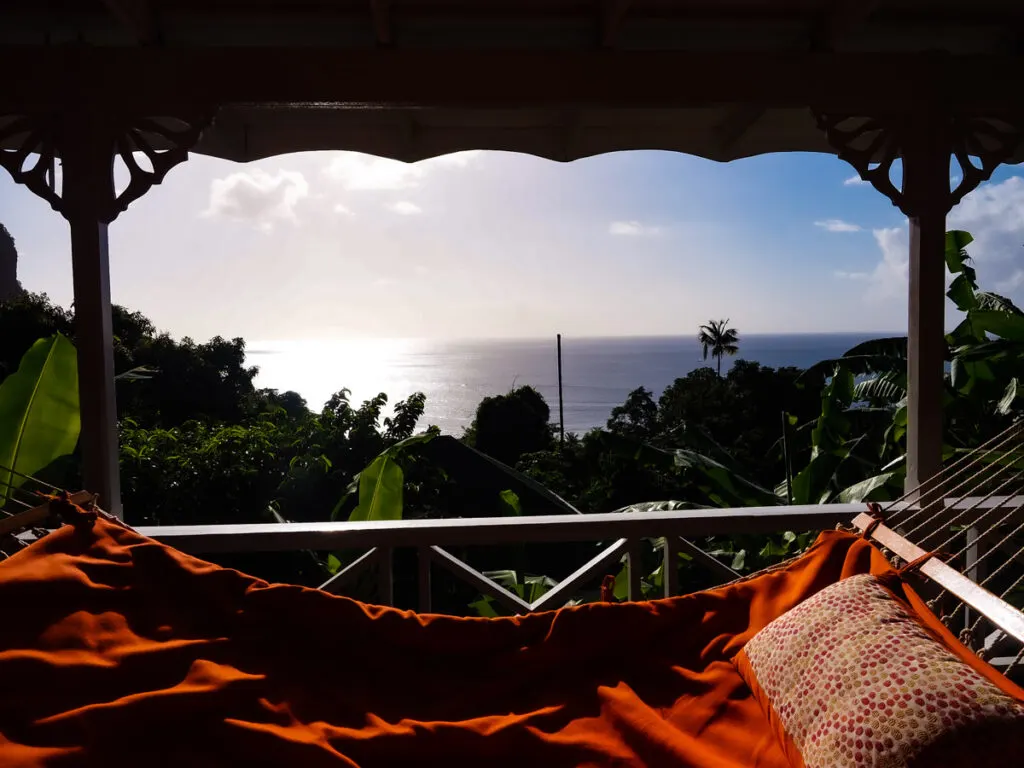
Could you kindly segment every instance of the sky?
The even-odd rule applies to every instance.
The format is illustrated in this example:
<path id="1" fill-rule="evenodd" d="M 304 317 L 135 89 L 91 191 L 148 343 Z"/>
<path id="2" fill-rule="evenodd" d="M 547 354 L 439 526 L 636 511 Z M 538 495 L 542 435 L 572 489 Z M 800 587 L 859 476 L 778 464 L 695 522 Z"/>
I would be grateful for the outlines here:
<path id="1" fill-rule="evenodd" d="M 623 152 L 565 163 L 502 152 L 467 152 L 410 165 L 351 152 L 296 153 L 242 165 L 195 155 L 119 217 L 109 228 L 113 301 L 147 314 L 162 331 L 203 340 L 215 335 L 265 341 L 378 338 L 457 338 L 642 335 L 690 335 L 709 318 L 727 318 L 743 333 L 832 332 L 906 332 L 907 228 L 905 216 L 842 161 L 822 154 L 775 154 L 721 164 L 668 152 Z M 1024 172 L 1006 166 L 950 213 L 949 227 L 969 230 L 977 239 L 971 249 L 982 286 L 1024 303 Z M 73 300 L 68 226 L 47 205 L 3 174 L 0 178 L 0 218 L 17 240 L 21 284 L 66 306 Z"/>

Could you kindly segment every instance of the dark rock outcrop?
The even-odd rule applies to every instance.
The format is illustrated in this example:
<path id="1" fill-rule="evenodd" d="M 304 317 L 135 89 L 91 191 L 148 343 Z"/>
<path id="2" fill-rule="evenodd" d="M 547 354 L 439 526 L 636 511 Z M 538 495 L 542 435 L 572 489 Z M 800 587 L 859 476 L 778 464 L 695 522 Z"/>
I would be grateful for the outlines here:
<path id="1" fill-rule="evenodd" d="M 17 262 L 18 256 L 14 239 L 1 222 L 0 224 L 0 301 L 5 301 L 21 294 L 22 289 L 17 277 Z"/>

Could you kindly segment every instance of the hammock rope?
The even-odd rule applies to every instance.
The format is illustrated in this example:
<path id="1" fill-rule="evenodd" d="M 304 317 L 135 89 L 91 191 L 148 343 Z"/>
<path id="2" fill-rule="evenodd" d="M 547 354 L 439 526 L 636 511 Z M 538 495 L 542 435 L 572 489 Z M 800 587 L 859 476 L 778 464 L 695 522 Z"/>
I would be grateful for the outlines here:
<path id="1" fill-rule="evenodd" d="M 926 552 L 950 559 L 965 576 L 1019 610 L 1018 596 L 1024 583 L 1024 422 L 1017 422 L 972 450 L 966 451 L 935 475 L 892 502 L 871 505 L 869 515 Z M 962 599 L 941 584 L 936 584 L 929 603 L 951 629 L 963 620 L 959 634 L 966 644 L 985 654 L 1015 642 L 1014 638 L 998 629 L 984 613 L 968 607 Z M 1002 651 L 999 660 L 1005 675 L 1024 661 L 1024 643 L 1011 655 Z M 927 556 L 902 567 L 908 574 L 927 560 Z M 982 642 L 977 641 L 983 630 L 991 630 Z M 868 537 L 877 524 L 864 530 Z"/>

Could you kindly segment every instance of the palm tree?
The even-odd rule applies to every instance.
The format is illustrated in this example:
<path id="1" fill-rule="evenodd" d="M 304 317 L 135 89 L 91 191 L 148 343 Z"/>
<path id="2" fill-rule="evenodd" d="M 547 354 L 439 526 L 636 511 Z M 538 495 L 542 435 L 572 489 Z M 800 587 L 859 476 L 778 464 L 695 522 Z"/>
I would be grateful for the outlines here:
<path id="1" fill-rule="evenodd" d="M 739 339 L 737 330 L 728 327 L 729 319 L 716 321 L 712 320 L 708 324 L 700 326 L 697 338 L 702 347 L 703 359 L 707 360 L 709 353 L 712 357 L 717 359 L 717 368 L 718 376 L 721 377 L 721 363 L 723 354 L 734 355 L 738 352 Z"/>

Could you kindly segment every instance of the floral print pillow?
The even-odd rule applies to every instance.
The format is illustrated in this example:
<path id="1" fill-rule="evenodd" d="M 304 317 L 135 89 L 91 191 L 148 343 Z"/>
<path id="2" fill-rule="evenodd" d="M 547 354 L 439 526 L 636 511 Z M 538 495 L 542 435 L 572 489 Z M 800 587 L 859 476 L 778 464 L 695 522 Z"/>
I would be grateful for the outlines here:
<path id="1" fill-rule="evenodd" d="M 748 642 L 737 660 L 737 667 L 786 735 L 807 768 L 932 765 L 945 764 L 953 754 L 971 755 L 971 765 L 988 765 L 986 754 L 995 764 L 1008 765 L 1024 753 L 1024 704 L 1005 693 L 935 639 L 873 574 L 846 578 L 826 588 L 767 625 Z"/>

